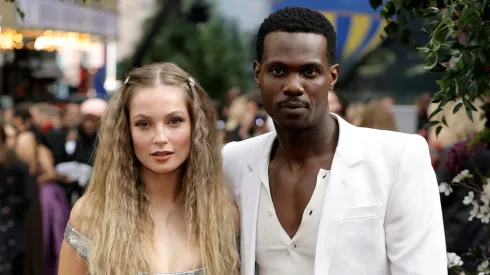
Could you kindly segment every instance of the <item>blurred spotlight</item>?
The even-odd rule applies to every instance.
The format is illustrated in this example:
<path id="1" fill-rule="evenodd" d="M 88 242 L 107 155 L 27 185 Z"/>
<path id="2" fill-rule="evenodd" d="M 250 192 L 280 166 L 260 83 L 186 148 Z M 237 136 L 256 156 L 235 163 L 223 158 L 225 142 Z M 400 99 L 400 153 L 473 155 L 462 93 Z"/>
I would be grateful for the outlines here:
<path id="1" fill-rule="evenodd" d="M 222 120 L 218 120 L 217 123 L 217 129 L 220 130 L 224 130 L 225 128 L 225 122 Z"/>
<path id="2" fill-rule="evenodd" d="M 260 127 L 264 126 L 266 122 L 267 118 L 267 116 L 265 114 L 259 113 L 257 115 L 256 113 L 255 120 L 255 126 Z"/>
<path id="3" fill-rule="evenodd" d="M 14 47 L 17 49 L 21 49 L 25 46 L 24 45 L 22 41 L 20 42 L 18 42 L 14 44 Z"/>

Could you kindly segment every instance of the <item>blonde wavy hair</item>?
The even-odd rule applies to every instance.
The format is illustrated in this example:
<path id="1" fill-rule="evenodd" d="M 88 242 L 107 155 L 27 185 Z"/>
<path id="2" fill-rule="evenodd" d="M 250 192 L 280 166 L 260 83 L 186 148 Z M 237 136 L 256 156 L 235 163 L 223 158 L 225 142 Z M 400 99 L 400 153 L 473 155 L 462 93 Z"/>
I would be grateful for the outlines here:
<path id="1" fill-rule="evenodd" d="M 368 128 L 384 130 L 397 131 L 397 127 L 394 115 L 391 106 L 385 102 L 381 100 L 373 100 L 366 105 L 362 113 L 362 118 L 359 126 Z"/>
<path id="2" fill-rule="evenodd" d="M 360 126 L 361 125 L 365 109 L 366 109 L 366 104 L 362 102 L 356 102 L 349 104 L 349 105 L 346 111 L 346 119 L 352 124 L 356 126 Z"/>
<path id="3" fill-rule="evenodd" d="M 206 270 L 206 274 L 219 275 L 228 275 L 238 273 L 239 263 L 234 224 L 229 202 L 230 197 L 224 181 L 215 117 L 215 112 L 211 99 L 201 86 L 197 83 L 191 87 L 189 80 L 190 75 L 173 63 L 160 63 L 137 68 L 130 73 L 128 80 L 110 100 L 101 121 L 98 146 L 92 176 L 84 200 L 92 211 L 80 217 L 81 232 L 89 238 L 91 243 L 88 261 L 88 274 L 107 275 L 136 274 L 140 272 L 154 272 L 148 261 L 149 256 L 154 252 L 152 244 L 155 224 L 150 213 L 150 203 L 140 173 L 141 164 L 136 158 L 131 139 L 128 114 L 131 101 L 137 89 L 162 85 L 175 85 L 187 92 L 188 107 L 192 122 L 192 142 L 190 154 L 184 165 L 183 187 L 180 197 L 185 206 L 186 218 L 190 234 L 189 238 L 199 246 L 201 259 Z"/>
<path id="4" fill-rule="evenodd" d="M 225 127 L 226 131 L 232 131 L 236 129 L 242 122 L 243 121 L 246 114 L 247 110 L 248 97 L 245 95 L 241 95 L 243 96 L 236 97 L 232 102 L 229 108 L 229 112 Z"/>

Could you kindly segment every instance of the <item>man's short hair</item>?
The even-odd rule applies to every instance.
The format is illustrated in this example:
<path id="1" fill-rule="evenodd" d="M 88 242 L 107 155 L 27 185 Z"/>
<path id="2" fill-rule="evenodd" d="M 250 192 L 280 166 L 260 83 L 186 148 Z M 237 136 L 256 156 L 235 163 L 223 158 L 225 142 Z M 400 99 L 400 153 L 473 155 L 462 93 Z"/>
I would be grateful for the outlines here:
<path id="1" fill-rule="evenodd" d="M 256 49 L 257 59 L 259 62 L 262 60 L 264 48 L 264 41 L 267 34 L 280 31 L 282 32 L 299 33 L 311 33 L 323 35 L 327 41 L 327 45 L 326 52 L 329 64 L 335 63 L 336 49 L 336 34 L 333 26 L 329 20 L 322 14 L 307 8 L 297 7 L 286 7 L 271 14 L 266 18 L 260 26 L 257 36 L 256 43 Z"/>

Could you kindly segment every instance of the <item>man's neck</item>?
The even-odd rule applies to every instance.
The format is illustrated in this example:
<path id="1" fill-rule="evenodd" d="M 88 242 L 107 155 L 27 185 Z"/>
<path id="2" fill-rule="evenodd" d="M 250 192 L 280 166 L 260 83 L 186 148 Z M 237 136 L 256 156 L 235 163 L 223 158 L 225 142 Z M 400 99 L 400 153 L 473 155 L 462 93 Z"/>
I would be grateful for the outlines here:
<path id="1" fill-rule="evenodd" d="M 329 156 L 333 156 L 335 152 L 338 140 L 339 128 L 336 120 L 328 114 L 316 126 L 305 129 L 289 131 L 280 127 L 276 127 L 279 142 L 278 142 L 275 156 L 291 163 L 305 163 L 312 159 L 317 159 Z"/>

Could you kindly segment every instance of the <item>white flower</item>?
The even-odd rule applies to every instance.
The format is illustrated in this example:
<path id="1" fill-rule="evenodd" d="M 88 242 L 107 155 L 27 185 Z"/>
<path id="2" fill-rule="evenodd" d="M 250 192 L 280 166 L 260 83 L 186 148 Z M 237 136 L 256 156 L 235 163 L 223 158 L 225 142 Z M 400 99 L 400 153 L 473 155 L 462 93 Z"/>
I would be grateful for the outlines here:
<path id="1" fill-rule="evenodd" d="M 488 205 L 490 202 L 490 181 L 488 178 L 487 180 L 487 185 L 486 183 L 483 187 L 483 191 L 480 196 L 480 200 L 485 204 Z"/>
<path id="2" fill-rule="evenodd" d="M 452 187 L 447 183 L 446 182 L 442 182 L 439 186 L 439 191 L 440 193 L 444 193 L 447 196 L 449 196 L 453 191 Z"/>
<path id="3" fill-rule="evenodd" d="M 482 205 L 484 206 L 480 206 L 480 208 L 479 212 L 476 217 L 481 220 L 482 223 L 489 223 L 490 221 L 490 209 L 488 205 Z"/>
<path id="4" fill-rule="evenodd" d="M 478 217 L 481 221 L 482 223 L 486 224 L 490 223 L 490 213 L 488 212 L 484 213 L 481 213 Z"/>
<path id="5" fill-rule="evenodd" d="M 456 175 L 452 181 L 454 183 L 460 183 L 466 179 L 468 178 L 472 178 L 474 176 L 469 173 L 469 170 L 463 170 L 457 175 Z"/>
<path id="6" fill-rule="evenodd" d="M 447 258 L 448 268 L 450 268 L 456 266 L 461 266 L 463 265 L 463 261 L 460 259 L 462 258 L 455 253 L 449 252 L 447 254 Z"/>
<path id="7" fill-rule="evenodd" d="M 467 196 L 464 197 L 463 204 L 466 205 L 470 205 L 474 200 L 474 192 L 472 191 L 470 191 Z"/>
<path id="8" fill-rule="evenodd" d="M 479 271 L 479 274 L 483 274 L 484 275 L 489 273 L 490 271 L 489 267 L 489 263 L 487 260 L 483 262 L 478 266 L 477 270 Z"/>
<path id="9" fill-rule="evenodd" d="M 472 221 L 479 213 L 480 208 L 478 204 L 474 201 L 471 203 L 473 204 L 473 208 L 470 212 L 469 214 L 470 214 L 469 218 L 467 219 L 470 221 Z"/>

